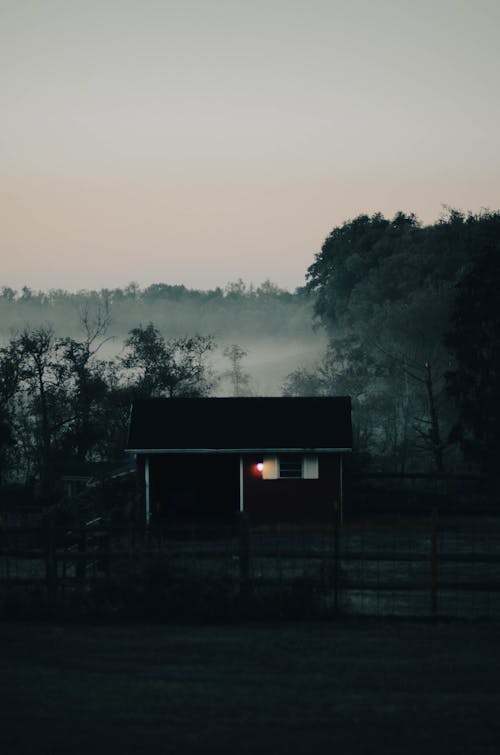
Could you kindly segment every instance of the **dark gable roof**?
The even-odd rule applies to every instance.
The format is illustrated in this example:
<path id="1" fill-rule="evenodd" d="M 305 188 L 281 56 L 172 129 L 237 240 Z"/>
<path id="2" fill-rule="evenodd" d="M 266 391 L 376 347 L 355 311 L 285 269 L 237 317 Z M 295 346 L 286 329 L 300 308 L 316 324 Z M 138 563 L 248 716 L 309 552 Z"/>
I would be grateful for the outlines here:
<path id="1" fill-rule="evenodd" d="M 285 397 L 275 398 L 175 398 L 140 400 L 133 402 L 127 450 L 131 452 L 190 451 L 223 451 L 309 449 L 323 450 L 330 449 L 352 449 L 351 402 L 349 397 Z"/>

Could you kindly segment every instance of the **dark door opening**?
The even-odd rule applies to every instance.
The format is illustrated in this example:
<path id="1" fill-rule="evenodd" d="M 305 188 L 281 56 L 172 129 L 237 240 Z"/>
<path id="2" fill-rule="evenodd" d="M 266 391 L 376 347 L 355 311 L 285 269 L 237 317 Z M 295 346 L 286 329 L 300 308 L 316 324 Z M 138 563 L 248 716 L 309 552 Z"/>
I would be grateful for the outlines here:
<path id="1" fill-rule="evenodd" d="M 197 522 L 216 523 L 234 520 L 239 509 L 239 456 L 232 454 L 202 454 L 196 455 L 180 454 L 155 456 L 151 461 L 151 489 L 153 510 L 161 521 Z"/>

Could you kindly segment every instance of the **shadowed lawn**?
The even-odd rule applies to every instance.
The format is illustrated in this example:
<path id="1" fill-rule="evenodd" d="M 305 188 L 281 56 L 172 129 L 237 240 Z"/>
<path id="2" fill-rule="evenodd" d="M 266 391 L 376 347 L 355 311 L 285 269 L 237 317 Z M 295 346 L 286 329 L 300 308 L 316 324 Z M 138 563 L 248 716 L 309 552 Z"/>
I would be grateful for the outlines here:
<path id="1" fill-rule="evenodd" d="M 359 622 L 193 627 L 152 626 L 98 626 L 0 625 L 0 752 L 4 755 L 65 755 L 95 753 L 313 753 L 335 748 L 338 753 L 424 753 L 428 755 L 500 753 L 500 649 L 498 624 L 425 624 Z"/>

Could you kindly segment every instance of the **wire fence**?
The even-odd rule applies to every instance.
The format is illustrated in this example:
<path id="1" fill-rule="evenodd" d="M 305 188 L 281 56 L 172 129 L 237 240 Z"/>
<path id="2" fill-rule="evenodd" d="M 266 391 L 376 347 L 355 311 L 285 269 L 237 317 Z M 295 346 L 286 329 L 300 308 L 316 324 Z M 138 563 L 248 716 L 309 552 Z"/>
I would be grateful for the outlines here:
<path id="1" fill-rule="evenodd" d="M 26 615 L 35 604 L 56 606 L 59 612 L 79 604 L 82 614 L 100 598 L 101 611 L 119 614 L 133 605 L 138 613 L 144 605 L 175 618 L 177 609 L 182 614 L 190 600 L 209 615 L 214 605 L 242 605 L 243 599 L 263 608 L 286 612 L 288 605 L 299 615 L 349 615 L 486 619 L 500 618 L 500 519 L 486 528 L 461 526 L 439 521 L 435 513 L 430 520 L 404 525 L 285 526 L 253 527 L 243 518 L 235 525 L 187 525 L 165 526 L 153 533 L 141 532 L 133 527 L 111 527 L 97 517 L 75 528 L 59 527 L 54 517 L 47 516 L 42 527 L 12 527 L 0 529 L 0 606 L 6 616 L 13 604 L 22 603 Z"/>

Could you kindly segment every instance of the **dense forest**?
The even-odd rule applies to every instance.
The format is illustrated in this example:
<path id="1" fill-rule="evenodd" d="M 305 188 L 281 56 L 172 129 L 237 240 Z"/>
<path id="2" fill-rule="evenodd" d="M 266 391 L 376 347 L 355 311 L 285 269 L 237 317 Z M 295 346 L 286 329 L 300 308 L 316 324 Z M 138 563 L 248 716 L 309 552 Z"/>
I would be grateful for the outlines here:
<path id="1" fill-rule="evenodd" d="M 3 482 L 36 482 L 42 495 L 51 496 L 59 473 L 68 460 L 95 461 L 121 458 L 130 403 L 134 396 L 250 395 L 260 391 L 252 376 L 248 344 L 264 342 L 275 352 L 286 343 L 296 359 L 280 361 L 279 391 L 287 395 L 348 395 L 352 396 L 356 465 L 379 471 L 472 471 L 496 477 L 500 419 L 498 405 L 500 316 L 496 298 L 500 283 L 500 213 L 485 211 L 476 215 L 450 210 L 433 225 L 423 226 L 414 215 L 396 214 L 392 221 L 378 214 L 360 216 L 333 229 L 307 271 L 305 286 L 290 294 L 268 281 L 256 288 L 239 281 L 211 291 L 190 290 L 184 286 L 159 283 L 142 289 L 134 283 L 123 289 L 78 292 L 15 290 L 5 287 L 0 292 L 1 335 L 0 364 L 0 475 Z"/>
<path id="2" fill-rule="evenodd" d="M 373 468 L 398 471 L 418 470 L 439 472 L 469 469 L 496 476 L 500 430 L 498 392 L 500 369 L 499 349 L 500 317 L 497 298 L 500 282 L 500 213 L 485 211 L 476 215 L 450 210 L 435 224 L 424 227 L 415 216 L 399 213 L 390 221 L 380 214 L 364 215 L 333 229 L 307 272 L 307 289 L 316 294 L 315 313 L 328 332 L 328 349 L 318 364 L 294 371 L 286 380 L 285 391 L 291 395 L 345 393 L 352 396 L 358 458 L 370 462 Z"/>

